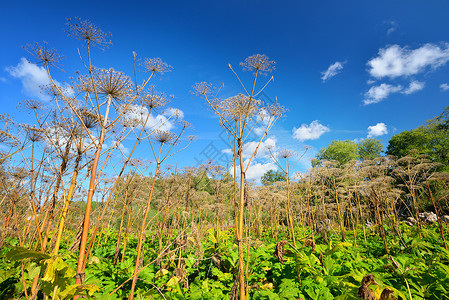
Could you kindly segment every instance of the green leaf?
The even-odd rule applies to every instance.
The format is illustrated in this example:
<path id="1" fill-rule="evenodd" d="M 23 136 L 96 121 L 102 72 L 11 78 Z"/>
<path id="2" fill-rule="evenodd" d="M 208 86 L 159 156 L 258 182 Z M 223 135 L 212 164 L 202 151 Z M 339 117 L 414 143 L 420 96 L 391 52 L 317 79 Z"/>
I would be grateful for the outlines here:
<path id="1" fill-rule="evenodd" d="M 32 250 L 29 250 L 25 248 L 21 247 L 14 247 L 6 254 L 6 258 L 7 258 L 11 260 L 20 260 L 30 258 L 39 261 L 43 259 L 47 259 L 51 257 L 50 255 Z"/>

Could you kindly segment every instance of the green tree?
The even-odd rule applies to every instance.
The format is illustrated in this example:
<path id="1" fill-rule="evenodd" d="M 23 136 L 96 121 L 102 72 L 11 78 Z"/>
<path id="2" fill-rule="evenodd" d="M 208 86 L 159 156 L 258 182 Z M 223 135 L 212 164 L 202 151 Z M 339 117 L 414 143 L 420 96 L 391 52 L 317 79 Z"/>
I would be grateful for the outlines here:
<path id="1" fill-rule="evenodd" d="M 428 121 L 423 125 L 409 131 L 404 131 L 392 137 L 387 148 L 387 154 L 396 156 L 400 158 L 409 155 L 411 150 L 415 150 L 415 153 L 428 155 L 428 156 L 432 161 L 442 163 L 444 168 L 448 169 L 449 159 L 449 106 L 445 108 L 442 114 Z"/>
<path id="2" fill-rule="evenodd" d="M 312 164 L 315 165 L 319 164 L 319 161 L 324 160 L 330 160 L 328 161 L 334 160 L 338 162 L 338 166 L 341 166 L 350 161 L 359 158 L 358 150 L 358 146 L 355 142 L 348 140 L 343 141 L 335 140 L 326 147 L 321 148 L 319 152 L 316 156 L 316 160 L 313 161 Z"/>
<path id="3" fill-rule="evenodd" d="M 408 155 L 412 149 L 417 150 L 422 153 L 428 152 L 426 148 L 428 141 L 428 137 L 426 133 L 419 128 L 412 130 L 408 131 L 404 131 L 400 133 L 395 135 L 390 139 L 389 144 L 387 148 L 387 154 L 396 156 L 400 158 Z"/>
<path id="4" fill-rule="evenodd" d="M 284 172 L 280 171 L 269 170 L 261 177 L 261 181 L 264 186 L 266 186 L 276 182 L 282 181 L 286 181 L 286 177 Z"/>
<path id="5" fill-rule="evenodd" d="M 363 140 L 358 144 L 358 155 L 360 159 L 364 160 L 369 159 L 373 159 L 381 156 L 381 154 L 383 147 L 382 143 L 377 139 L 372 138 L 368 138 Z"/>

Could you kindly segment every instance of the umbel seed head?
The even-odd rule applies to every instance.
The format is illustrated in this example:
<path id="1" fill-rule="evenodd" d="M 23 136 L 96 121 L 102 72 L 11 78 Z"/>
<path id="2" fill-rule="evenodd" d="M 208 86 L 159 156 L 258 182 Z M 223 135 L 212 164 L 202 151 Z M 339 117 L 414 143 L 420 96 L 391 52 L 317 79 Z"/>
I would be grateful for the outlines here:
<path id="1" fill-rule="evenodd" d="M 163 130 L 156 130 L 153 134 L 153 139 L 158 142 L 162 144 L 169 144 L 174 142 L 175 140 L 175 134 L 171 132 Z"/>
<path id="2" fill-rule="evenodd" d="M 96 46 L 101 49 L 104 49 L 113 44 L 108 38 L 112 33 L 105 33 L 98 27 L 89 21 L 81 19 L 77 17 L 73 19 L 67 18 L 68 23 L 67 24 L 68 28 L 66 31 L 68 35 L 77 39 L 85 41 L 90 45 Z"/>
<path id="3" fill-rule="evenodd" d="M 161 58 L 154 58 L 150 59 L 146 58 L 141 64 L 145 70 L 145 71 L 150 72 L 152 72 L 158 75 L 161 75 L 167 72 L 170 72 L 173 68 L 169 65 L 161 60 Z"/>
<path id="4" fill-rule="evenodd" d="M 94 69 L 94 74 L 95 82 L 97 89 L 97 93 L 101 95 L 108 96 L 116 100 L 123 100 L 127 98 L 132 92 L 132 81 L 128 76 L 123 73 L 110 68 L 109 70 L 103 69 Z"/>
<path id="5" fill-rule="evenodd" d="M 212 93 L 213 91 L 213 89 L 212 84 L 205 82 L 199 82 L 201 83 L 196 83 L 193 87 L 193 91 L 192 93 L 198 96 L 206 96 Z"/>
<path id="6" fill-rule="evenodd" d="M 273 71 L 275 69 L 274 65 L 276 61 L 270 61 L 268 57 L 266 55 L 262 54 L 255 54 L 245 59 L 245 61 L 240 63 L 244 71 L 255 71 L 261 74 L 265 75 L 269 72 Z"/>
<path id="7" fill-rule="evenodd" d="M 29 44 L 25 47 L 24 47 L 27 52 L 28 52 L 37 59 L 37 64 L 53 66 L 58 66 L 60 61 L 65 57 L 63 56 L 58 54 L 55 49 L 48 49 L 46 41 L 41 44 L 40 44 L 36 42 L 35 44 Z"/>

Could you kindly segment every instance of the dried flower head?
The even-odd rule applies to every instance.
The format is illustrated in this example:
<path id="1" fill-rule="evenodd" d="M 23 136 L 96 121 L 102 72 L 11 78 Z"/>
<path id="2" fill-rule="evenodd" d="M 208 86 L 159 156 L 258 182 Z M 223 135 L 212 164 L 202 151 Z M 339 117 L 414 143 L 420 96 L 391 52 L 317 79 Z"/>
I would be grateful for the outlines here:
<path id="1" fill-rule="evenodd" d="M 81 119 L 84 124 L 86 128 L 91 129 L 95 127 L 99 122 L 100 121 L 97 114 L 94 110 L 90 109 L 83 108 L 78 112 L 81 117 Z"/>
<path id="2" fill-rule="evenodd" d="M 48 84 L 40 87 L 44 93 L 54 98 L 61 96 L 57 88 L 52 84 Z"/>
<path id="3" fill-rule="evenodd" d="M 274 118 L 278 118 L 283 117 L 286 111 L 285 107 L 282 106 L 276 102 L 268 106 L 264 107 L 264 109 L 268 115 L 269 116 Z"/>
<path id="4" fill-rule="evenodd" d="M 7 124 L 9 123 L 13 123 L 13 121 L 11 117 L 7 114 L 0 114 L 0 122 L 3 122 Z"/>
<path id="5" fill-rule="evenodd" d="M 138 117 L 134 118 L 124 118 L 122 119 L 122 123 L 123 127 L 128 128 L 136 128 L 143 125 L 144 122 L 143 121 L 141 118 L 137 118 Z"/>
<path id="6" fill-rule="evenodd" d="M 41 87 L 41 88 L 45 94 L 50 95 L 53 99 L 57 98 L 62 99 L 73 96 L 74 95 L 74 91 L 70 85 L 60 86 L 61 85 L 56 86 L 53 84 L 50 84 L 46 85 Z"/>
<path id="7" fill-rule="evenodd" d="M 0 130 L 0 143 L 9 144 L 14 144 L 19 141 L 17 137 L 6 131 L 2 130 Z"/>
<path id="8" fill-rule="evenodd" d="M 132 82 L 130 78 L 122 72 L 111 69 L 94 69 L 94 76 L 95 82 L 97 89 L 97 94 L 107 96 L 119 101 L 126 99 L 132 92 Z"/>
<path id="9" fill-rule="evenodd" d="M 113 44 L 108 38 L 112 34 L 103 32 L 101 29 L 89 21 L 87 20 L 82 20 L 77 17 L 73 20 L 68 17 L 67 22 L 68 30 L 66 30 L 69 36 L 73 37 L 79 40 L 84 40 L 89 45 L 94 45 L 103 50 Z"/>
<path id="10" fill-rule="evenodd" d="M 26 132 L 28 139 L 29 139 L 33 142 L 37 142 L 43 139 L 43 130 L 39 128 L 37 128 L 33 126 L 25 125 L 24 128 Z"/>
<path id="11" fill-rule="evenodd" d="M 42 110 L 46 109 L 46 105 L 43 103 L 39 101 L 31 99 L 27 99 L 27 100 L 22 101 L 19 103 L 19 107 L 23 107 L 25 109 L 37 111 L 35 110 Z"/>
<path id="12" fill-rule="evenodd" d="M 92 81 L 90 77 L 91 76 L 84 75 L 80 75 L 79 77 L 78 75 L 76 82 L 73 83 L 74 88 L 79 92 L 90 93 L 94 93 Z"/>
<path id="13" fill-rule="evenodd" d="M 271 153 L 273 153 L 275 151 L 275 147 L 272 145 L 267 145 L 266 144 L 265 149 Z"/>
<path id="14" fill-rule="evenodd" d="M 36 42 L 34 45 L 30 44 L 23 48 L 28 52 L 37 59 L 37 64 L 47 65 L 58 66 L 60 61 L 63 59 L 63 56 L 59 55 L 56 51 L 55 49 L 48 49 L 47 47 L 47 43 L 43 41 L 43 45 Z"/>
<path id="15" fill-rule="evenodd" d="M 256 54 L 245 59 L 245 61 L 240 63 L 244 71 L 254 71 L 259 73 L 265 75 L 269 72 L 273 71 L 275 69 L 274 65 L 276 61 L 270 61 L 268 57 L 266 55 Z"/>
<path id="16" fill-rule="evenodd" d="M 142 96 L 140 101 L 151 109 L 165 106 L 169 101 L 164 93 L 151 92 L 146 94 Z"/>
<path id="17" fill-rule="evenodd" d="M 135 128 L 141 126 L 143 126 L 145 122 L 149 116 L 149 112 L 147 108 L 143 106 L 139 105 L 120 105 L 118 111 L 123 114 L 124 117 L 123 117 L 121 122 L 124 127 Z"/>
<path id="18" fill-rule="evenodd" d="M 147 164 L 147 162 L 141 159 L 137 158 L 131 158 L 129 161 L 129 165 L 132 166 L 139 168 L 140 168 Z"/>
<path id="19" fill-rule="evenodd" d="M 214 89 L 212 85 L 212 84 L 205 82 L 199 82 L 201 83 L 197 83 L 193 86 L 193 90 L 192 93 L 198 96 L 206 96 L 212 93 Z"/>
<path id="20" fill-rule="evenodd" d="M 278 152 L 278 157 L 283 158 L 281 159 L 286 159 L 291 157 L 296 156 L 296 153 L 290 150 L 286 149 L 283 149 Z"/>
<path id="21" fill-rule="evenodd" d="M 189 135 L 187 138 L 188 141 L 191 142 L 192 142 L 198 139 L 198 137 L 193 135 Z"/>
<path id="22" fill-rule="evenodd" d="M 17 167 L 13 169 L 12 169 L 11 173 L 13 177 L 17 180 L 21 180 L 25 178 L 30 175 L 29 171 L 26 169 L 22 167 Z"/>
<path id="23" fill-rule="evenodd" d="M 222 112 L 225 117 L 237 121 L 242 120 L 246 116 L 248 120 L 253 118 L 258 114 L 261 101 L 259 100 L 253 99 L 246 95 L 242 94 L 238 94 L 238 95 L 228 98 L 213 104 L 216 108 Z"/>
<path id="24" fill-rule="evenodd" d="M 169 72 L 173 69 L 171 66 L 164 62 L 159 58 L 154 58 L 150 59 L 146 58 L 141 64 L 145 70 L 145 71 L 154 73 L 157 75 L 161 75 L 164 73 Z"/>
<path id="25" fill-rule="evenodd" d="M 203 165 L 204 168 L 211 178 L 218 179 L 222 176 L 227 172 L 227 169 L 225 167 L 218 165 L 213 165 L 214 161 L 210 160 L 211 161 L 208 161 L 206 165 Z"/>
<path id="26" fill-rule="evenodd" d="M 176 137 L 177 136 L 173 133 L 168 131 L 162 130 L 156 130 L 152 135 L 154 140 L 162 144 L 170 144 L 174 142 Z"/>
<path id="27" fill-rule="evenodd" d="M 185 121 L 179 121 L 179 122 L 181 126 L 182 127 L 184 128 L 188 128 L 192 126 L 193 125 L 189 122 Z"/>

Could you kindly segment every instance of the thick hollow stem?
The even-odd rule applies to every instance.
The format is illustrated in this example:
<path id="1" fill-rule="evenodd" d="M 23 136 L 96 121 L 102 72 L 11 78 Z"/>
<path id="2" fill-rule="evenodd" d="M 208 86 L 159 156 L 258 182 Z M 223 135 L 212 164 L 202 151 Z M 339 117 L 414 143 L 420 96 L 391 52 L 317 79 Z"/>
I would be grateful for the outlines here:
<path id="1" fill-rule="evenodd" d="M 143 239 L 146 226 L 146 221 L 149 211 L 152 198 L 156 180 L 160 167 L 160 163 L 158 163 L 156 169 L 153 179 L 151 188 L 148 200 L 145 208 L 144 217 L 142 223 L 141 229 L 139 235 L 138 243 L 137 248 L 137 254 L 135 267 L 134 274 L 132 282 L 131 290 L 128 299 L 132 300 L 134 296 L 135 287 L 138 277 L 138 275 L 140 267 L 140 258 L 141 256 Z M 161 144 L 161 148 L 162 150 L 162 146 Z"/>

